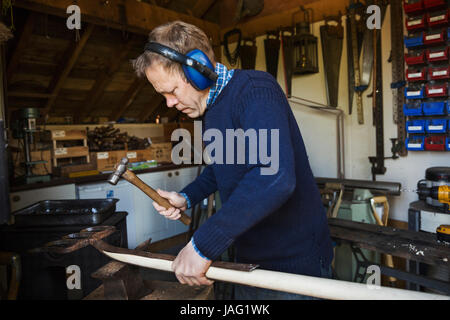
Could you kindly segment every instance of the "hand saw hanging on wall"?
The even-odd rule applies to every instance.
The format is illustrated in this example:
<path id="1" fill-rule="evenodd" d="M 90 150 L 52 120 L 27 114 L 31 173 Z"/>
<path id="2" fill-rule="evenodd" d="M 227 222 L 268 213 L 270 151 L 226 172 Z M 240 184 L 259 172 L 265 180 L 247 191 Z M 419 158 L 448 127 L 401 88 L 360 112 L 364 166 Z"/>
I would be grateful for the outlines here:
<path id="1" fill-rule="evenodd" d="M 356 16 L 359 9 L 357 8 L 361 6 L 360 2 L 356 3 L 352 0 L 351 0 L 348 12 L 349 12 L 348 18 L 349 22 L 350 30 L 350 37 L 348 40 L 351 44 L 352 66 L 352 72 L 355 80 L 350 82 L 349 85 L 353 84 L 354 90 L 356 93 L 356 101 L 358 116 L 358 123 L 363 125 L 364 121 L 362 98 L 362 90 L 358 90 L 361 88 L 361 78 L 359 60 L 358 44 L 357 29 L 357 21 Z M 349 105 L 349 111 L 351 114 L 351 108 Z"/>
<path id="2" fill-rule="evenodd" d="M 347 8 L 346 29 L 347 53 L 348 77 L 348 100 L 349 106 L 348 110 L 350 115 L 352 114 L 353 104 L 353 100 L 355 89 L 355 68 L 354 63 L 360 59 L 361 52 L 364 32 L 363 18 L 363 5 L 360 3 L 356 3 L 352 9 L 354 9 L 356 14 L 360 11 L 360 19 L 356 21 L 356 16 L 355 14 L 354 29 L 356 25 L 357 53 L 357 59 L 354 59 L 353 47 L 352 40 L 352 25 L 350 13 L 350 8 L 351 7 Z M 359 62 L 357 66 L 359 72 Z"/>
<path id="3" fill-rule="evenodd" d="M 373 58 L 374 54 L 373 41 L 373 30 L 369 29 L 366 24 L 367 15 L 366 12 L 366 8 L 374 2 L 372 1 L 366 1 L 366 6 L 362 8 L 365 11 L 361 13 L 361 3 L 351 0 L 349 8 L 350 29 L 354 70 L 354 74 L 355 82 L 354 80 L 355 91 L 357 95 L 357 100 L 358 124 L 364 124 L 364 117 L 362 99 L 363 92 L 367 89 L 370 82 L 373 66 Z M 362 68 L 359 68 L 358 50 L 357 25 L 356 15 L 360 13 L 364 15 L 363 23 L 364 31 L 362 55 L 363 54 Z M 382 25 L 385 16 L 386 6 L 382 4 L 381 9 L 381 18 L 380 25 Z"/>
<path id="4" fill-rule="evenodd" d="M 338 107 L 338 95 L 340 64 L 342 52 L 343 40 L 343 30 L 341 18 L 341 13 L 337 16 L 331 16 L 325 17 L 325 25 L 320 26 L 320 35 L 321 39 L 324 68 L 327 97 L 328 104 L 333 107 Z M 336 22 L 335 26 L 329 22 Z"/>

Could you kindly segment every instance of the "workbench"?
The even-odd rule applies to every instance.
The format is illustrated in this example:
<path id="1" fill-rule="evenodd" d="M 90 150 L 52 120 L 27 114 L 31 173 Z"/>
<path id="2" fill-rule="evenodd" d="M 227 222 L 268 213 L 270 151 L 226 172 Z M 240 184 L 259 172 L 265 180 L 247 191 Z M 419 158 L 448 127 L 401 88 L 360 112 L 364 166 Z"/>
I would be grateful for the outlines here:
<path id="1" fill-rule="evenodd" d="M 413 231 L 375 225 L 334 218 L 328 218 L 331 236 L 337 243 L 342 242 L 348 242 L 359 253 L 359 248 L 371 250 L 381 253 L 399 257 L 407 260 L 450 269 L 450 243 L 441 242 L 436 239 L 436 235 L 430 233 Z M 403 271 L 383 266 L 379 266 L 382 274 L 438 290 L 450 295 L 450 283 L 444 281 L 428 278 L 411 272 Z M 362 256 L 361 267 L 366 267 L 375 263 L 365 260 Z"/>

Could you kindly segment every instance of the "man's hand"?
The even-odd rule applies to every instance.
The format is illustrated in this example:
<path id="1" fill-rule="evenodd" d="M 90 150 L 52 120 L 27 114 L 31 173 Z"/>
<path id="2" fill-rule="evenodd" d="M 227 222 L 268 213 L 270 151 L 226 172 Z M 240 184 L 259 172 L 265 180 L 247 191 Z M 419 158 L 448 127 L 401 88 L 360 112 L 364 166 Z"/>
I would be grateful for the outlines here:
<path id="1" fill-rule="evenodd" d="M 202 258 L 195 250 L 191 242 L 191 240 L 180 252 L 172 264 L 172 269 L 180 283 L 187 284 L 191 286 L 196 285 L 210 285 L 214 282 L 208 279 L 207 279 L 205 275 L 212 261 Z"/>
<path id="2" fill-rule="evenodd" d="M 154 208 L 162 215 L 169 219 L 173 220 L 177 220 L 181 217 L 180 210 L 185 211 L 187 206 L 186 200 L 183 196 L 176 192 L 170 192 L 158 189 L 157 190 L 158 194 L 164 198 L 166 198 L 173 207 L 167 209 L 153 201 Z"/>

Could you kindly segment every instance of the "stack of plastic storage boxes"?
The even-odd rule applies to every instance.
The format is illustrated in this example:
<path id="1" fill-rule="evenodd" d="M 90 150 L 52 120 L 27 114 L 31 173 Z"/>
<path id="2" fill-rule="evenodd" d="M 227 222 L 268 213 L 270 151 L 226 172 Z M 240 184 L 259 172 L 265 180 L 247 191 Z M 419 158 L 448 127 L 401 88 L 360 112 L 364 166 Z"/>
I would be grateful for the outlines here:
<path id="1" fill-rule="evenodd" d="M 405 56 L 407 85 L 404 92 L 406 100 L 403 110 L 406 118 L 406 130 L 408 134 L 406 141 L 406 146 L 408 150 L 450 151 L 450 114 L 449 91 L 450 67 L 449 60 L 450 50 L 449 46 L 450 36 L 450 28 L 449 19 L 450 11 L 449 0 L 405 0 L 403 4 L 406 15 L 406 27 L 408 34 L 403 40 L 407 49 Z"/>

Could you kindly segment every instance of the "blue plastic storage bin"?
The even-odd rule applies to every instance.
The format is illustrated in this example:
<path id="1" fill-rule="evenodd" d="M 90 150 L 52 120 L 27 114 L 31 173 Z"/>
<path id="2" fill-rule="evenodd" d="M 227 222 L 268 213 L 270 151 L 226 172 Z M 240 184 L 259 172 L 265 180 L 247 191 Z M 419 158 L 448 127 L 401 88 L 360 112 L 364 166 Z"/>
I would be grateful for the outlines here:
<path id="1" fill-rule="evenodd" d="M 423 115 L 422 108 L 422 104 L 420 103 L 408 103 L 403 105 L 403 111 L 405 116 L 421 116 Z"/>
<path id="2" fill-rule="evenodd" d="M 406 131 L 409 133 L 424 133 L 425 131 L 425 127 L 426 123 L 425 120 L 408 120 L 410 121 L 406 121 Z"/>
<path id="3" fill-rule="evenodd" d="M 405 142 L 405 143 L 407 150 L 416 151 L 420 151 L 424 150 L 424 136 L 414 136 L 412 137 L 408 137 Z"/>
<path id="4" fill-rule="evenodd" d="M 424 116 L 425 115 L 444 115 L 446 110 L 447 102 L 443 101 L 439 101 L 441 102 L 426 102 L 422 103 L 422 108 Z"/>
<path id="5" fill-rule="evenodd" d="M 446 150 L 449 151 L 450 151 L 450 136 L 446 138 Z"/>
<path id="6" fill-rule="evenodd" d="M 412 48 L 416 47 L 421 46 L 425 43 L 423 41 L 424 35 L 423 37 L 423 32 L 420 33 L 411 37 L 405 36 L 404 39 L 404 43 L 406 48 Z"/>
<path id="7" fill-rule="evenodd" d="M 406 99 L 419 99 L 424 98 L 424 87 L 422 87 L 419 89 L 414 89 L 406 87 L 404 93 Z"/>
<path id="8" fill-rule="evenodd" d="M 429 133 L 445 133 L 447 130 L 447 120 L 445 119 L 430 119 L 426 120 L 426 131 Z"/>

